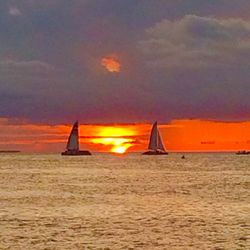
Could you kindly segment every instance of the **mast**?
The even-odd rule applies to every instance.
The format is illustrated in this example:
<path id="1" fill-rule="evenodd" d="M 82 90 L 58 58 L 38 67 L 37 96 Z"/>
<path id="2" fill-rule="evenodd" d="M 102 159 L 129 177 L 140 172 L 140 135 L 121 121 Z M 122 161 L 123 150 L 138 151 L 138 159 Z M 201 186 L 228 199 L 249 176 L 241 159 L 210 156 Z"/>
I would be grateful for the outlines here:
<path id="1" fill-rule="evenodd" d="M 72 151 L 79 151 L 79 143 L 78 126 L 78 121 L 76 121 L 73 126 L 69 137 L 68 139 L 67 146 L 67 150 Z"/>

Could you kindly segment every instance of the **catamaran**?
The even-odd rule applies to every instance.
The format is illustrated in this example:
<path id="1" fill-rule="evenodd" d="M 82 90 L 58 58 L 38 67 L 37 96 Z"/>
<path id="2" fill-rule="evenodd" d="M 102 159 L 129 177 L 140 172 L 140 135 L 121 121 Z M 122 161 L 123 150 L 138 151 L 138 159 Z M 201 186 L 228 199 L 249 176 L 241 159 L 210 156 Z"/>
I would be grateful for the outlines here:
<path id="1" fill-rule="evenodd" d="M 166 151 L 162 141 L 159 131 L 157 127 L 157 120 L 153 125 L 151 132 L 150 139 L 148 147 L 149 151 L 143 153 L 143 155 L 165 155 L 169 153 L 167 152 Z"/>
<path id="2" fill-rule="evenodd" d="M 85 151 L 79 150 L 79 136 L 78 121 L 76 121 L 73 126 L 69 137 L 68 140 L 66 148 L 66 151 L 62 152 L 61 155 L 68 156 L 75 156 L 86 155 L 90 155 L 92 154 L 88 151 L 84 150 Z"/>

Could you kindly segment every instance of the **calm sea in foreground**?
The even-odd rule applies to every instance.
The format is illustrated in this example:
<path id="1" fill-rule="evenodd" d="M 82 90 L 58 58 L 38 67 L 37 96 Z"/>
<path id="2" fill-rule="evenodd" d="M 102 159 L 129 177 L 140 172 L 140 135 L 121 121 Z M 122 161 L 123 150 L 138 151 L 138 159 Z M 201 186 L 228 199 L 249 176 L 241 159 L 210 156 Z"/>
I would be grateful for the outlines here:
<path id="1" fill-rule="evenodd" d="M 181 159 L 181 154 L 171 154 L 167 156 L 143 156 L 139 154 L 130 154 L 123 156 L 117 156 L 109 154 L 97 154 L 90 157 L 62 157 L 58 155 L 50 155 L 0 154 L 0 249 L 117 249 L 227 249 L 250 249 L 250 156 L 245 155 L 239 156 L 232 154 L 186 154 L 186 160 Z"/>

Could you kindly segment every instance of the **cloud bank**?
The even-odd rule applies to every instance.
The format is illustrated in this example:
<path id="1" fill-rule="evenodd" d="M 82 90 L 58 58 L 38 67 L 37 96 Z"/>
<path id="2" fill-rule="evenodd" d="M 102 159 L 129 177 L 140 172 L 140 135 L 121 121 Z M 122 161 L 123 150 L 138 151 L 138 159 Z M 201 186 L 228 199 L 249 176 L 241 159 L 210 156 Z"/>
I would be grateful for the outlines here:
<path id="1" fill-rule="evenodd" d="M 193 118 L 236 120 L 250 119 L 249 81 L 250 77 L 249 62 L 249 15 L 250 5 L 248 0 L 213 0 L 209 1 L 191 0 L 187 1 L 125 0 L 74 0 L 70 1 L 54 0 L 13 0 L 0 2 L 0 116 L 29 119 L 34 122 L 57 123 L 70 123 L 76 119 L 89 123 L 132 122 L 167 122 L 172 119 Z M 115 53 L 117 57 L 113 61 L 103 59 Z M 110 73 L 106 69 L 120 73 Z"/>
<path id="2" fill-rule="evenodd" d="M 147 38 L 139 43 L 140 48 L 148 58 L 149 64 L 158 67 L 192 67 L 190 68 L 205 67 L 236 66 L 250 67 L 249 59 L 250 53 L 250 22 L 237 18 L 222 19 L 213 17 L 202 17 L 194 15 L 187 15 L 182 18 L 175 21 L 163 20 L 152 27 L 146 30 Z"/>

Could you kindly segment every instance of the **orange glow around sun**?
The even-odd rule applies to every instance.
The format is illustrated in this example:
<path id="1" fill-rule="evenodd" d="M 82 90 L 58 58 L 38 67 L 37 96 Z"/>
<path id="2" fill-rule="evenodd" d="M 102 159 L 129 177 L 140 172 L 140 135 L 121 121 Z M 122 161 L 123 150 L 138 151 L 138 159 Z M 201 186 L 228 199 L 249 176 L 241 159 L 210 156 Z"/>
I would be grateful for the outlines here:
<path id="1" fill-rule="evenodd" d="M 112 73 L 119 73 L 121 70 L 121 65 L 119 61 L 117 56 L 115 55 L 111 55 L 107 56 L 103 58 L 102 58 L 101 62 L 102 66 L 103 66 L 107 69 L 106 70 Z"/>
<path id="2" fill-rule="evenodd" d="M 159 124 L 159 129 L 166 148 L 169 152 L 186 151 L 190 151 L 195 152 L 200 151 L 204 152 L 213 151 L 227 151 L 250 150 L 250 121 L 234 122 L 211 121 L 182 119 L 183 120 L 174 120 L 167 124 Z M 65 149 L 67 141 L 72 125 L 73 124 L 62 125 L 34 124 L 21 120 L 12 120 L 0 117 L 0 150 L 20 150 L 24 152 L 60 152 Z M 129 152 L 143 152 L 147 149 L 150 132 L 152 125 L 151 123 L 138 123 L 134 124 L 117 124 L 113 125 L 97 124 L 82 124 L 79 128 L 81 149 L 86 149 L 92 152 L 110 152 L 119 154 L 123 154 Z"/>

